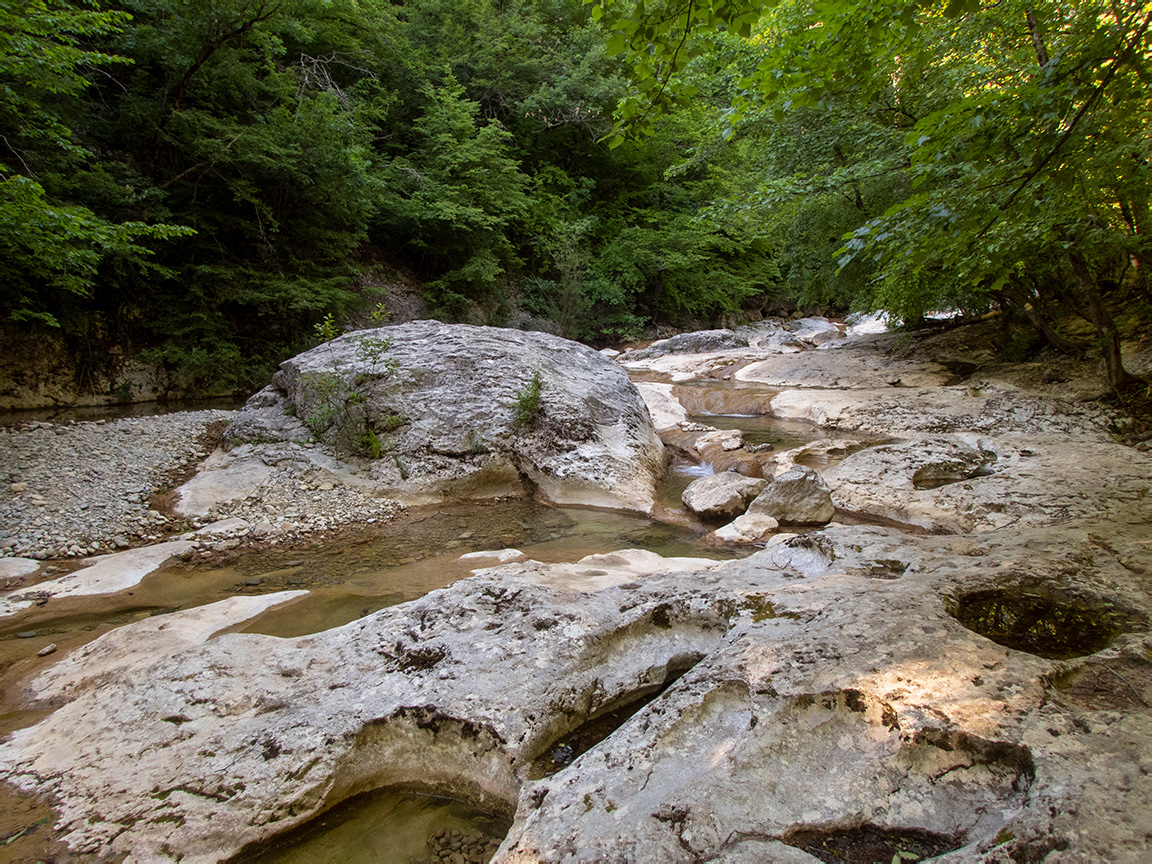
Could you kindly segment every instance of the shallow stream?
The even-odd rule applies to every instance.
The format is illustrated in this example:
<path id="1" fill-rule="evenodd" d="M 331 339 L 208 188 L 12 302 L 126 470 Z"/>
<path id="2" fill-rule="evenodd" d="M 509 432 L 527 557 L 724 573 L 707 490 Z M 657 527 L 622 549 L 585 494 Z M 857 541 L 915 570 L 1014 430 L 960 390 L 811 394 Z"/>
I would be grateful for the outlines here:
<path id="1" fill-rule="evenodd" d="M 130 590 L 103 596 L 56 599 L 0 621 L 0 735 L 37 721 L 47 713 L 17 708 L 22 684 L 64 655 L 113 628 L 154 615 L 195 607 L 240 594 L 263 594 L 292 589 L 308 589 L 308 595 L 269 610 L 230 629 L 289 638 L 339 626 L 380 609 L 412 600 L 498 562 L 492 559 L 459 560 L 465 552 L 514 548 L 541 562 L 569 562 L 593 554 L 629 548 L 647 549 L 662 555 L 725 558 L 755 551 L 722 549 L 697 542 L 707 529 L 683 511 L 679 498 L 688 483 L 712 469 L 681 462 L 673 464 L 661 496 L 661 522 L 626 512 L 554 507 L 518 500 L 473 502 L 410 510 L 393 521 L 311 538 L 295 545 L 218 552 L 204 560 L 176 563 L 154 573 Z M 466 861 L 487 861 L 510 825 L 502 816 L 478 811 L 467 804 L 398 790 L 378 790 L 347 801 L 266 848 L 245 853 L 243 861 L 326 862 L 451 860 L 453 852 Z M 799 446 L 821 436 L 820 430 L 806 424 L 748 415 L 766 411 L 771 393 L 742 390 L 735 382 L 713 381 L 684 386 L 695 421 L 726 429 L 742 429 L 749 444 L 772 444 L 777 451 Z M 0 820 L 0 842 L 17 829 Z M 56 653 L 39 658 L 39 650 L 55 644 Z M 14 850 L 35 839 L 22 834 Z M 615 729 L 608 721 L 600 737 Z M 57 576 L 72 567 L 58 564 Z"/>

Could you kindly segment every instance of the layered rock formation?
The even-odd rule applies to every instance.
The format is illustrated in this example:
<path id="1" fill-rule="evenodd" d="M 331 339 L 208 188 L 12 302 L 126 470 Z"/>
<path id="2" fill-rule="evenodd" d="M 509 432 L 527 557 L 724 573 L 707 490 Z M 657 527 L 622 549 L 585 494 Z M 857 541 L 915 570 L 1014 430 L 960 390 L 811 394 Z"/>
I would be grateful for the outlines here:
<path id="1" fill-rule="evenodd" d="M 148 860 L 215 861 L 251 842 L 277 833 L 361 790 L 394 785 L 448 792 L 516 815 L 496 861 L 812 860 L 786 844 L 865 827 L 902 838 L 929 832 L 957 860 L 1016 861 L 1064 848 L 1077 860 L 1138 861 L 1146 849 L 1142 817 L 1152 806 L 1151 719 L 1146 703 L 1152 696 L 1147 590 L 1132 581 L 1152 529 L 1102 523 L 966 537 L 911 536 L 891 528 L 835 526 L 776 544 L 742 562 L 681 561 L 640 553 L 594 556 L 574 565 L 512 564 L 326 633 L 289 640 L 235 633 L 203 642 L 205 610 L 168 615 L 162 651 L 138 650 L 157 639 L 157 618 L 115 631 L 66 660 L 34 685 L 32 696 L 64 706 L 0 746 L 4 779 L 57 796 L 68 841 L 76 850 Z M 527 765 L 582 722 L 654 689 L 685 668 L 691 670 L 602 744 L 553 776 L 528 781 Z M 1028 626 L 1021 612 L 1035 595 L 1050 603 Z M 969 614 L 988 592 L 997 592 L 998 608 Z"/>

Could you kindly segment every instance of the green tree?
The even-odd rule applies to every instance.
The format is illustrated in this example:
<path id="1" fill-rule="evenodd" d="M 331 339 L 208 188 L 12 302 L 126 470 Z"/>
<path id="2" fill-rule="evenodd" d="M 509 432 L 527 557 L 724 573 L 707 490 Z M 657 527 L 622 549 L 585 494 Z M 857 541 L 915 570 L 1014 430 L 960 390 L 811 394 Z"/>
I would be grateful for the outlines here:
<path id="1" fill-rule="evenodd" d="M 692 95 L 695 88 L 686 72 L 710 44 L 700 34 L 729 30 L 749 37 L 759 56 L 733 96 L 726 118 L 728 135 L 737 135 L 752 122 L 790 125 L 807 115 L 822 132 L 844 127 L 844 117 L 867 118 L 868 136 L 888 134 L 889 142 L 868 154 L 839 149 L 844 161 L 810 166 L 780 204 L 795 207 L 815 188 L 859 189 L 867 179 L 884 178 L 865 205 L 839 256 L 840 267 L 859 266 L 870 272 L 866 287 L 851 292 L 857 304 L 883 307 L 908 320 L 942 305 L 978 310 L 997 302 L 1032 313 L 1049 302 L 1076 309 L 1096 325 L 1113 387 L 1122 391 L 1134 383 L 1121 362 L 1118 331 L 1106 303 L 1109 285 L 1147 298 L 1149 155 L 1147 65 L 1152 11 L 1138 1 L 1073 4 L 1007 2 L 985 7 L 969 0 L 915 3 L 886 0 L 799 0 L 779 4 L 750 0 L 639 4 L 605 1 L 593 11 L 612 20 L 613 50 L 632 52 L 634 92 L 620 105 L 618 135 L 650 127 L 654 116 Z M 790 182 L 781 165 L 778 142 L 772 142 L 765 188 L 779 191 Z M 1114 289 L 1112 306 L 1126 299 Z M 875 152 L 888 159 L 877 167 Z"/>
<path id="2" fill-rule="evenodd" d="M 306 0 L 278 3 L 237 0 L 124 0 L 133 25 L 108 39 L 109 49 L 134 58 L 134 65 L 98 83 L 100 103 L 89 103 L 86 131 L 111 157 L 99 168 L 135 190 L 130 208 L 138 214 L 175 219 L 195 229 L 198 236 L 166 250 L 161 259 L 172 278 L 144 280 L 120 273 L 107 299 L 138 314 L 131 336 L 192 383 L 214 379 L 246 385 L 259 381 L 287 353 L 304 345 L 313 322 L 326 311 L 345 313 L 360 301 L 352 260 L 364 243 L 381 189 L 373 143 L 393 97 L 375 68 L 391 44 L 395 19 L 389 3 Z M 93 207 L 116 208 L 93 172 L 72 178 L 68 189 L 76 198 L 87 194 Z"/>
<path id="3" fill-rule="evenodd" d="M 510 134 L 498 122 L 481 122 L 477 103 L 464 98 L 463 87 L 450 76 L 441 86 L 426 85 L 421 91 L 425 108 L 414 124 L 416 143 L 410 154 L 392 160 L 385 175 L 389 191 L 381 220 L 386 228 L 400 232 L 421 254 L 435 278 L 430 283 L 432 303 L 456 314 L 463 314 L 468 303 L 484 299 L 495 287 L 508 266 L 517 261 L 509 235 L 511 227 L 525 216 L 527 179 L 509 154 Z"/>
<path id="4" fill-rule="evenodd" d="M 139 221 L 111 222 L 89 209 L 60 199 L 46 190 L 40 178 L 73 169 L 91 157 L 89 151 L 76 142 L 65 117 L 88 83 L 81 70 L 130 62 L 127 58 L 85 48 L 86 40 L 120 31 L 129 19 L 124 13 L 78 9 L 61 2 L 5 2 L 0 3 L 0 170 L 0 304 L 11 319 L 59 327 L 58 316 L 70 297 L 86 295 L 93 285 L 102 262 L 114 255 L 138 263 L 152 251 L 143 244 L 145 238 L 166 238 L 191 232 L 167 225 L 148 225 Z"/>

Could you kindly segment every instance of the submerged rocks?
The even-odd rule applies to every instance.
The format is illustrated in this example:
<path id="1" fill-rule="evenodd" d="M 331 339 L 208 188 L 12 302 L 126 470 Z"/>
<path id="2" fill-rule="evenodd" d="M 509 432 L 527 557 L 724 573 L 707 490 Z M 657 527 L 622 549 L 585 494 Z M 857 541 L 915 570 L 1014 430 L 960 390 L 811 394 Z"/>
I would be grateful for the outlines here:
<path id="1" fill-rule="evenodd" d="M 664 453 L 641 397 L 619 366 L 591 348 L 547 334 L 425 321 L 347 334 L 284 362 L 270 386 L 252 398 L 225 434 L 236 455 L 248 461 L 245 476 L 260 484 L 259 464 L 294 459 L 322 463 L 339 475 L 356 466 L 356 479 L 343 481 L 407 503 L 428 503 L 451 498 L 490 497 L 535 492 L 548 501 L 650 510 L 656 483 L 664 471 Z M 203 507 L 197 497 L 207 480 L 187 486 L 181 507 Z"/>
<path id="2" fill-rule="evenodd" d="M 825 524 L 831 520 L 835 512 L 829 487 L 814 469 L 802 465 L 796 465 L 773 480 L 750 504 L 747 513 L 771 517 L 783 524 Z"/>

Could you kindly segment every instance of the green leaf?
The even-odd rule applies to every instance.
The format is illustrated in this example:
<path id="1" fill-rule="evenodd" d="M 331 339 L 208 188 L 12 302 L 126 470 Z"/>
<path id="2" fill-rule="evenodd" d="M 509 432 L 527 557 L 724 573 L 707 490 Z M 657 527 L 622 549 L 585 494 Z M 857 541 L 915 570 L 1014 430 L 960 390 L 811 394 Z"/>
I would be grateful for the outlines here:
<path id="1" fill-rule="evenodd" d="M 605 51 L 608 57 L 616 56 L 624 52 L 628 42 L 628 37 L 623 33 L 613 33 L 607 41 Z"/>

